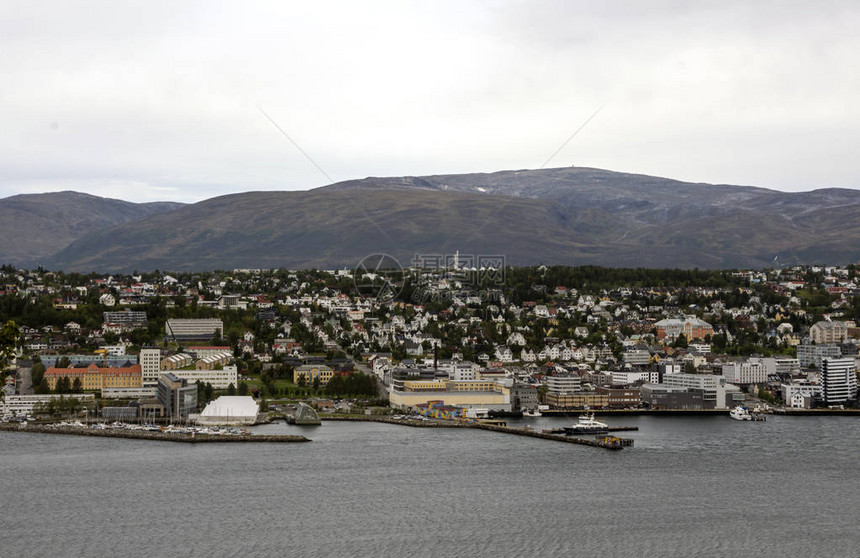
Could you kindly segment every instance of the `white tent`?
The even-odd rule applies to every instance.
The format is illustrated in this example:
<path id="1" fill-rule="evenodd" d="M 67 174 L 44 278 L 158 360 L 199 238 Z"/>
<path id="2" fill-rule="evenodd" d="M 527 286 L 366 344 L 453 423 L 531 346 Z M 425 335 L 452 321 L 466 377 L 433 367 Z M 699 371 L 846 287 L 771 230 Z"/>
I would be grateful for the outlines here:
<path id="1" fill-rule="evenodd" d="M 250 396 L 220 396 L 216 400 L 209 402 L 198 418 L 198 424 L 208 424 L 213 425 L 252 424 L 256 421 L 259 410 L 259 406 L 255 400 Z"/>

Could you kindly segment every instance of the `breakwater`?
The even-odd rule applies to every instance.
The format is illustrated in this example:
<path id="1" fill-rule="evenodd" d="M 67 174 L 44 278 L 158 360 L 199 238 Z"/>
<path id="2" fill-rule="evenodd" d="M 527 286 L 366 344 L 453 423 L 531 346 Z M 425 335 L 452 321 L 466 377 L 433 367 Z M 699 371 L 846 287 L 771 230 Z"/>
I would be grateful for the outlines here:
<path id="1" fill-rule="evenodd" d="M 522 428 L 516 428 L 480 423 L 469 424 L 469 427 L 503 433 L 537 438 L 580 445 L 586 445 L 606 449 L 617 450 L 622 449 L 623 445 L 622 440 L 617 438 L 601 439 L 593 439 L 579 438 Z"/>
<path id="2" fill-rule="evenodd" d="M 291 435 L 261 435 L 239 434 L 222 435 L 202 434 L 184 434 L 165 432 L 110 429 L 97 429 L 74 427 L 60 427 L 52 425 L 34 425 L 30 424 L 23 428 L 18 425 L 5 425 L 0 425 L 0 431 L 69 435 L 92 437 L 99 437 L 118 438 L 186 443 L 293 443 L 310 442 L 311 440 L 303 436 Z"/>
<path id="3" fill-rule="evenodd" d="M 556 434 L 549 432 L 538 431 L 527 428 L 517 428 L 479 422 L 460 422 L 437 420 L 418 420 L 400 419 L 378 416 L 321 416 L 321 419 L 328 421 L 345 421 L 378 422 L 424 428 L 470 428 L 555 441 L 615 450 L 631 445 L 630 441 L 609 437 L 609 440 L 578 438 L 562 434 Z M 638 429 L 635 427 L 620 427 L 624 429 Z"/>

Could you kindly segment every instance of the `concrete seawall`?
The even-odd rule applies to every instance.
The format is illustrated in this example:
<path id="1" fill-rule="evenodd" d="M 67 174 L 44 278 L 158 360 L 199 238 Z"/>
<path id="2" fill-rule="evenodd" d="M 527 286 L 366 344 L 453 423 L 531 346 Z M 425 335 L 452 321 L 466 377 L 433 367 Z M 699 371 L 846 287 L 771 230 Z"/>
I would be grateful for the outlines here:
<path id="1" fill-rule="evenodd" d="M 145 431 L 77 428 L 73 427 L 59 427 L 47 425 L 32 425 L 22 428 L 17 425 L 0 425 L 0 431 L 67 435 L 96 437 L 119 438 L 142 440 L 177 442 L 184 443 L 293 443 L 310 442 L 311 440 L 303 436 L 289 435 L 253 435 L 241 434 L 235 435 L 185 434 Z"/>

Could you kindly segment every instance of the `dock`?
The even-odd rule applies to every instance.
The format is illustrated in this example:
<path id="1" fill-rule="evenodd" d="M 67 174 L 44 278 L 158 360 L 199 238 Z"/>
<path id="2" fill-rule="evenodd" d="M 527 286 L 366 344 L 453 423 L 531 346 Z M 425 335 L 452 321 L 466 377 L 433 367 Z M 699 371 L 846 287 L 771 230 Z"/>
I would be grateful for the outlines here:
<path id="1" fill-rule="evenodd" d="M 592 439 L 575 437 L 567 435 L 541 431 L 537 431 L 527 428 L 517 428 L 497 426 L 483 423 L 469 425 L 474 428 L 509 434 L 532 437 L 561 442 L 602 448 L 612 450 L 619 450 L 633 445 L 633 439 L 623 439 L 611 436 L 607 436 Z"/>
<path id="2" fill-rule="evenodd" d="M 28 433 L 70 435 L 79 436 L 113 438 L 190 443 L 295 443 L 311 442 L 311 440 L 303 436 L 289 435 L 263 435 L 241 434 L 218 435 L 210 434 L 183 434 L 166 432 L 111 429 L 98 429 L 74 427 L 61 427 L 53 425 L 29 425 L 22 428 L 17 425 L 5 425 L 0 425 L 0 431 Z"/>

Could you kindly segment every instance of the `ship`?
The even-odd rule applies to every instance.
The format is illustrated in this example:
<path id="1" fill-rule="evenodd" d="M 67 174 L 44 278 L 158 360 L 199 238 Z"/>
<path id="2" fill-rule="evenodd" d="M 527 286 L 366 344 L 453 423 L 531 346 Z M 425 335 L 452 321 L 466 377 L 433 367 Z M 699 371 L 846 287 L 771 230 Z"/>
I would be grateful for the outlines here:
<path id="1" fill-rule="evenodd" d="M 578 423 L 564 428 L 565 432 L 568 434 L 603 434 L 608 433 L 608 424 L 595 420 L 593 413 L 586 412 L 584 415 L 580 415 Z"/>

